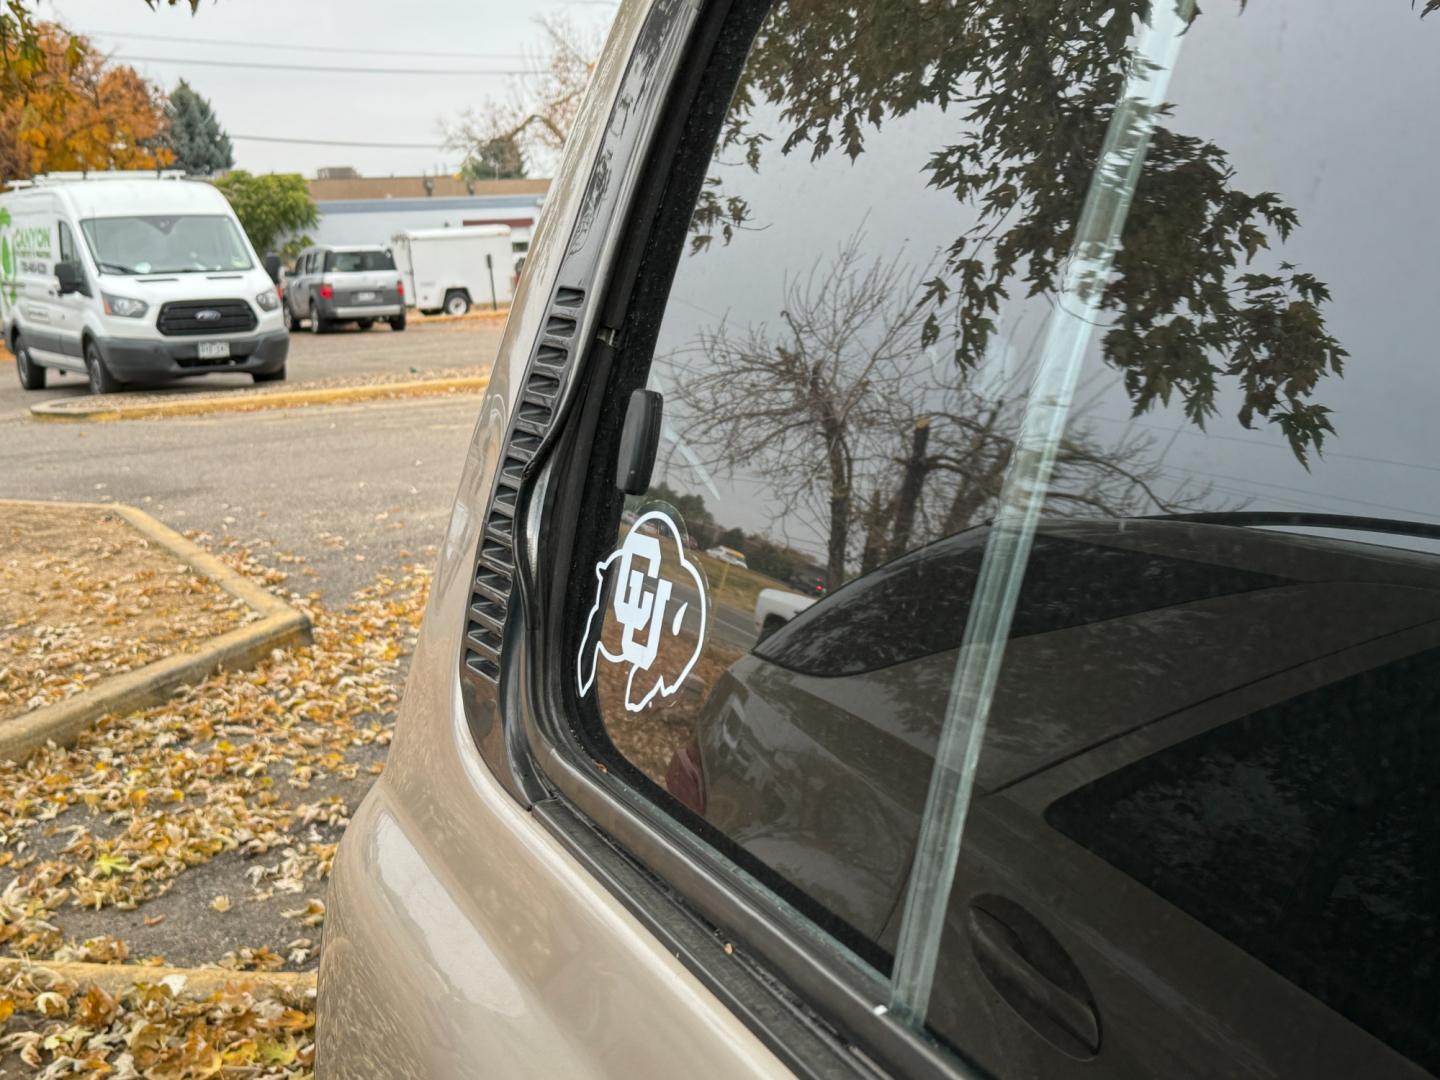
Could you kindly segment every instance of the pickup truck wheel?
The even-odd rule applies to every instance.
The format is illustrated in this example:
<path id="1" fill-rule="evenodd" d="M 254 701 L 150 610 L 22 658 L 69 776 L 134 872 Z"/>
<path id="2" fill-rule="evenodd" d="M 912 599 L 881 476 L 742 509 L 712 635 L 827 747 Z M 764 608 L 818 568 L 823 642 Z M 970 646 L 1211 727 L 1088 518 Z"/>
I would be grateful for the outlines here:
<path id="1" fill-rule="evenodd" d="M 328 333 L 330 329 L 330 325 L 329 321 L 321 318 L 318 313 L 313 303 L 309 307 L 309 317 L 310 329 L 315 335 Z"/>
<path id="2" fill-rule="evenodd" d="M 469 295 L 462 290 L 450 290 L 445 297 L 443 309 L 446 315 L 456 316 L 465 315 L 471 308 Z"/>
<path id="3" fill-rule="evenodd" d="M 84 357 L 90 393 L 98 395 L 102 394 L 119 393 L 123 388 L 123 384 L 113 376 L 105 365 L 97 345 L 92 340 L 85 343 Z"/>
<path id="4" fill-rule="evenodd" d="M 28 348 L 20 335 L 16 333 L 13 344 L 17 373 L 21 387 L 26 390 L 38 390 L 46 388 L 47 369 L 35 363 L 29 352 Z"/>
<path id="5" fill-rule="evenodd" d="M 406 316 L 403 314 L 393 317 L 388 320 L 389 325 L 392 331 L 404 331 L 406 327 Z"/>
<path id="6" fill-rule="evenodd" d="M 300 319 L 293 313 L 288 302 L 282 302 L 282 317 L 284 326 L 287 331 L 293 333 L 299 332 L 302 328 Z"/>

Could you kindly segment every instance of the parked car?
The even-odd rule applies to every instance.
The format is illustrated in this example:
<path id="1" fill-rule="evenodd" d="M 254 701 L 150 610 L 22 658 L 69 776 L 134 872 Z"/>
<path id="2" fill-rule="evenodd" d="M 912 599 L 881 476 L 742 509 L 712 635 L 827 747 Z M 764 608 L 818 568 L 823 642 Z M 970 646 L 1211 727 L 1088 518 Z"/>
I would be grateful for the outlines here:
<path id="1" fill-rule="evenodd" d="M 511 273 L 514 258 L 509 227 L 502 225 L 475 225 L 452 228 L 408 230 L 397 233 L 392 240 L 396 261 L 409 288 L 409 305 L 427 314 L 463 315 L 477 306 L 493 309 L 509 304 L 513 293 Z"/>
<path id="2" fill-rule="evenodd" d="M 406 328 L 405 287 L 390 251 L 377 246 L 317 246 L 306 249 L 297 257 L 294 270 L 286 276 L 283 315 L 286 328 L 295 333 L 306 326 L 315 334 L 327 333 L 340 323 L 353 322 L 362 330 L 368 330 L 382 320 L 397 332 Z"/>
<path id="3" fill-rule="evenodd" d="M 1440 515 L 1433 291 L 1434 19 L 1407 5 L 1157 5 L 1108 17 L 1068 7 L 624 0 L 550 186 L 468 450 L 385 768 L 354 815 L 332 864 L 319 977 L 316 1071 L 321 1076 L 668 1077 L 1416 1078 L 1440 1074 L 1440 858 Z M 752 574 L 706 574 L 685 533 L 711 536 L 718 520 L 758 530 L 826 572 L 826 591 L 765 638 Z"/>
<path id="4" fill-rule="evenodd" d="M 705 554 L 721 562 L 743 568 L 748 568 L 745 555 L 736 549 L 728 546 L 717 546 L 706 550 Z"/>
<path id="5" fill-rule="evenodd" d="M 213 186 L 155 172 L 55 173 L 10 183 L 10 190 L 0 195 L 0 309 L 5 344 L 15 356 L 20 384 L 27 390 L 43 389 L 50 369 L 85 375 L 92 393 L 112 393 L 132 384 L 224 371 L 250 373 L 256 383 L 285 378 L 288 339 L 281 324 L 275 287 L 226 200 Z"/>
<path id="6" fill-rule="evenodd" d="M 822 573 L 802 573 L 789 576 L 788 584 L 793 588 L 806 594 L 818 597 L 824 595 L 827 591 L 826 579 Z"/>
<path id="7" fill-rule="evenodd" d="M 995 993 L 1074 1054 L 1099 1054 L 1102 1018 L 1128 1013 L 1103 1055 L 1121 1074 L 1163 1073 L 1154 1044 L 1209 1060 L 1260 1053 L 1285 1058 L 1291 1033 L 1336 1010 L 1390 1046 L 1373 1046 L 1371 1076 L 1405 1070 L 1395 1051 L 1418 1051 L 1429 1061 L 1439 1046 L 1418 1003 L 1375 1010 L 1366 1003 L 1408 953 L 1408 928 L 1427 922 L 1425 887 L 1403 873 L 1392 878 L 1359 849 L 1328 870 L 1360 890 L 1352 900 L 1289 893 L 1326 849 L 1310 818 L 1358 780 L 1370 806 L 1349 824 L 1366 844 L 1423 845 L 1421 820 L 1387 809 L 1415 796 L 1413 773 L 1392 767 L 1396 741 L 1423 740 L 1418 712 L 1440 697 L 1417 682 L 1440 661 L 1440 557 L 1374 548 L 1364 520 L 1345 541 L 1288 535 L 1218 515 L 1207 521 L 1044 522 L 1036 539 L 994 702 L 941 955 L 930 1022 L 979 1048 L 986 1037 L 969 1022 Z M 667 776 L 674 796 L 864 934 L 893 943 L 926 789 L 988 530 L 941 539 L 848 584 L 768 635 L 721 678 Z M 1355 725 L 1369 696 L 1387 685 L 1412 695 L 1379 725 Z M 1044 1048 L 1002 1047 L 998 1038 L 980 1057 L 1027 1072 L 1045 1066 Z M 864 847 L 894 854 L 857 875 L 855 820 L 871 822 Z M 1249 996 L 1276 1001 L 1298 987 L 1312 996 L 1280 1010 L 1235 1014 Z M 1223 1035 L 1191 1029 L 1195 1009 L 1229 1018 Z M 1127 688 L 1093 685 L 1096 671 L 1129 675 Z M 1111 896 L 1125 894 L 1123 914 L 1082 898 Z M 1274 937 L 1263 927 L 1285 910 L 1290 932 Z M 763 771 L 753 768 L 778 743 L 788 751 Z M 1386 919 L 1355 919 L 1353 908 L 1390 912 Z M 1030 1001 L 1032 979 L 1056 989 Z M 1064 925 L 1065 945 L 1043 927 Z M 1162 956 L 1146 943 L 1171 938 Z"/>
<path id="8" fill-rule="evenodd" d="M 758 593 L 754 611 L 754 619 L 757 642 L 763 640 L 801 612 L 815 604 L 817 596 L 808 596 L 784 590 L 766 588 Z"/>

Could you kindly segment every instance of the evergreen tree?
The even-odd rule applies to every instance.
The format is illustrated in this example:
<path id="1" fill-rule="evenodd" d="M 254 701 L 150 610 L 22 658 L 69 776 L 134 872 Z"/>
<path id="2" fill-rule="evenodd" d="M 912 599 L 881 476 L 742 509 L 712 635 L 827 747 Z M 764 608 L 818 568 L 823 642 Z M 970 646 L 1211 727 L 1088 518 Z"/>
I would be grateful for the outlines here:
<path id="1" fill-rule="evenodd" d="M 192 175 L 208 175 L 229 169 L 234 165 L 232 144 L 215 117 L 209 101 L 194 91 L 183 78 L 170 96 L 167 111 L 169 122 L 169 143 L 176 156 L 175 165 Z"/>

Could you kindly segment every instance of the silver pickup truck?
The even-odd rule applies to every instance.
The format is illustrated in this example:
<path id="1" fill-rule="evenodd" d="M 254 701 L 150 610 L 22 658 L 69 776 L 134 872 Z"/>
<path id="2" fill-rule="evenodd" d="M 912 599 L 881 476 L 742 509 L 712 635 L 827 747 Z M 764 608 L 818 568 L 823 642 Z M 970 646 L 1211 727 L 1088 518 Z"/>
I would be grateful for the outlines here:
<path id="1" fill-rule="evenodd" d="M 378 321 L 385 321 L 396 331 L 405 330 L 406 321 L 403 286 L 390 251 L 377 246 L 317 246 L 304 250 L 297 259 L 294 270 L 285 276 L 282 309 L 286 328 L 295 333 L 306 325 L 315 333 L 326 333 L 340 322 L 356 322 L 361 330 L 368 330 Z"/>

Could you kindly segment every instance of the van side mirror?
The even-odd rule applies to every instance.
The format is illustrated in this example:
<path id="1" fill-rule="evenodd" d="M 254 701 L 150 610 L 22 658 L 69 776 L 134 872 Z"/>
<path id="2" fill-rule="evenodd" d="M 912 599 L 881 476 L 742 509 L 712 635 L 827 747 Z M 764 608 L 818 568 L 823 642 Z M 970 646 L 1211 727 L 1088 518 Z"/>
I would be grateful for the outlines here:
<path id="1" fill-rule="evenodd" d="M 55 274 L 61 295 L 77 293 L 90 296 L 90 288 L 82 266 L 77 262 L 60 262 L 55 265 Z"/>
<path id="2" fill-rule="evenodd" d="M 280 283 L 282 263 L 280 257 L 276 254 L 271 253 L 265 256 L 263 260 L 263 266 L 273 283 Z"/>

